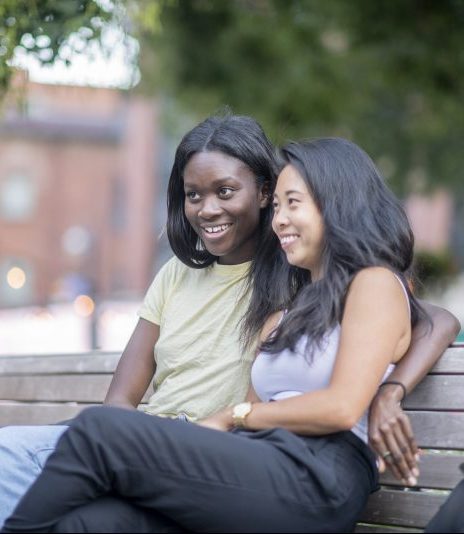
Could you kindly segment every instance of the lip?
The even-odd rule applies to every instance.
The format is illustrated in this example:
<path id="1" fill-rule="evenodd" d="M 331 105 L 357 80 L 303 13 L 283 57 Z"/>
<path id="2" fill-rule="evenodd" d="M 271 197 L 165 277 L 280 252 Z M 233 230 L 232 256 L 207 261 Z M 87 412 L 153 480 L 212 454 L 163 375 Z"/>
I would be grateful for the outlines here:
<path id="1" fill-rule="evenodd" d="M 288 250 L 292 245 L 296 243 L 296 241 L 301 237 L 297 234 L 282 234 L 278 236 L 279 238 L 280 244 L 283 250 Z M 294 239 L 284 242 L 283 243 L 284 238 L 289 238 L 291 237 L 295 238 Z"/>
<path id="2" fill-rule="evenodd" d="M 202 238 L 208 241 L 216 241 L 221 239 L 230 229 L 233 225 L 232 223 L 221 223 L 223 224 L 208 225 L 204 225 L 200 226 Z M 212 228 L 227 225 L 229 226 L 223 230 L 218 231 L 213 233 L 208 232 L 205 228 Z"/>

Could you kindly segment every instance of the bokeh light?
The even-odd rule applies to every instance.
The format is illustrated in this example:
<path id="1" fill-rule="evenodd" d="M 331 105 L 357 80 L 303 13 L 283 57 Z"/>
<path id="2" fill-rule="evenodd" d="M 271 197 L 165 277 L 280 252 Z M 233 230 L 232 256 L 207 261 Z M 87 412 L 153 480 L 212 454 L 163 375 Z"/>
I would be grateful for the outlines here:
<path id="1" fill-rule="evenodd" d="M 10 287 L 14 289 L 21 289 L 25 285 L 26 281 L 26 275 L 23 269 L 16 267 L 12 267 L 7 273 L 7 282 Z"/>
<path id="2" fill-rule="evenodd" d="M 82 317 L 88 317 L 92 315 L 95 309 L 95 304 L 92 298 L 87 295 L 80 295 L 74 300 L 73 304 L 74 310 L 76 314 Z"/>

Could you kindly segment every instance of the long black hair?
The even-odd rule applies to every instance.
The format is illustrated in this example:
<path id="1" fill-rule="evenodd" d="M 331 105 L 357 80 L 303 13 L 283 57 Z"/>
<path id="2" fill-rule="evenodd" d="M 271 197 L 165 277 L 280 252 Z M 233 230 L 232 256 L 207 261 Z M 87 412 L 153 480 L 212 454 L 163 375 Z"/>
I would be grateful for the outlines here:
<path id="1" fill-rule="evenodd" d="M 303 335 L 307 335 L 309 340 L 308 353 L 321 344 L 324 335 L 342 319 L 345 298 L 349 284 L 357 272 L 369 266 L 385 266 L 403 278 L 411 306 L 412 325 L 416 323 L 420 315 L 425 313 L 409 290 L 407 279 L 412 265 L 414 237 L 407 218 L 398 200 L 387 187 L 370 157 L 354 143 L 341 138 L 323 138 L 301 142 L 291 142 L 281 150 L 281 166 L 292 165 L 303 178 L 323 217 L 325 231 L 322 258 L 323 279 L 311 283 L 309 272 L 305 283 L 301 284 L 301 278 L 293 279 L 297 294 L 272 338 L 263 343 L 262 349 L 272 353 L 288 348 L 294 350 L 297 342 Z M 252 294 L 252 306 L 259 306 L 259 292 Z M 250 317 L 248 324 L 261 321 Z"/>

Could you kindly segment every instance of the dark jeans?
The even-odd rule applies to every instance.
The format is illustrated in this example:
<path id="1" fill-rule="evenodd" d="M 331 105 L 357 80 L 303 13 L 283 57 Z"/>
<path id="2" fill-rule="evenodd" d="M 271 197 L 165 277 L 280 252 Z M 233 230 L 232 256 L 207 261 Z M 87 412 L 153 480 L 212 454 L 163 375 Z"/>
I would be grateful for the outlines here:
<path id="1" fill-rule="evenodd" d="M 5 523 L 4 532 L 84 531 L 103 526 L 113 532 L 119 528 L 131 529 L 131 515 L 143 514 L 134 526 L 140 532 L 167 532 L 184 530 L 202 532 L 341 532 L 352 530 L 370 492 L 377 486 L 377 476 L 373 454 L 353 433 L 346 432 L 320 437 L 301 437 L 279 428 L 258 432 L 219 432 L 188 423 L 159 418 L 136 412 L 107 407 L 89 408 L 82 413 L 62 437 L 40 476 Z M 108 512 L 120 500 L 125 510 L 120 524 L 119 513 Z"/>
<path id="2" fill-rule="evenodd" d="M 425 532 L 430 533 L 464 533 L 464 481 L 461 481 L 456 487 L 442 506 L 426 527 Z"/>

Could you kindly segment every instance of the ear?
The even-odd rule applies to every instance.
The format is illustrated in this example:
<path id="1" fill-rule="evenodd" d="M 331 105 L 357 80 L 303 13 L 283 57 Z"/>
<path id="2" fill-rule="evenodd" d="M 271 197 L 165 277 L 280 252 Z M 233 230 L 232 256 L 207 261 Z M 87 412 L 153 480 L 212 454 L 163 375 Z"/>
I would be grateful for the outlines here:
<path id="1" fill-rule="evenodd" d="M 260 189 L 259 196 L 260 209 L 267 207 L 269 205 L 271 198 L 271 192 L 270 185 L 268 181 L 266 181 L 262 186 Z"/>

